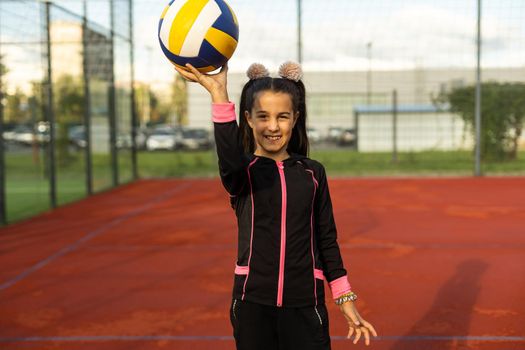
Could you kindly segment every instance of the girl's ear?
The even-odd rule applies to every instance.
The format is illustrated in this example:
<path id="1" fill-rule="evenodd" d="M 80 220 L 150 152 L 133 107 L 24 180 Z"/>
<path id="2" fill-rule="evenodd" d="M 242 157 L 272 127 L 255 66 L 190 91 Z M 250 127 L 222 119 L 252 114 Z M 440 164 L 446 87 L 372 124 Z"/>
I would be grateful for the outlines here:
<path id="1" fill-rule="evenodd" d="M 254 129 L 253 124 L 250 113 L 246 110 L 244 113 L 244 116 L 247 122 L 250 127 L 250 128 Z"/>

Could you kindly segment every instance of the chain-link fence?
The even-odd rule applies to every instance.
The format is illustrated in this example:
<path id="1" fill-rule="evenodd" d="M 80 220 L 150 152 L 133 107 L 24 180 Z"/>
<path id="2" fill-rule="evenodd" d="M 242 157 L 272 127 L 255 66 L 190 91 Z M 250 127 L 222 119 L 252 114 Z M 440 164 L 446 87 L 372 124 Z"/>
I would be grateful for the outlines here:
<path id="1" fill-rule="evenodd" d="M 1 114 L 1 183 L 0 218 L 3 223 L 14 221 L 132 180 L 135 176 L 134 154 L 132 146 L 133 105 L 132 86 L 132 4 L 130 0 L 66 1 L 2 0 L 0 4 Z"/>
<path id="2" fill-rule="evenodd" d="M 230 1 L 230 5 L 236 11 L 240 24 L 240 39 L 238 48 L 230 63 L 230 96 L 238 105 L 241 87 L 247 79 L 244 72 L 251 62 L 263 62 L 275 75 L 278 67 L 283 61 L 302 59 L 307 90 L 308 120 L 312 157 L 324 162 L 332 175 L 394 175 L 398 174 L 455 175 L 473 175 L 475 167 L 475 127 L 478 2 L 412 0 L 330 1 L 297 0 L 285 1 Z M 482 174 L 525 174 L 525 139 L 521 130 L 525 120 L 525 2 L 513 0 L 482 0 L 481 5 L 481 153 Z M 211 128 L 209 98 L 200 86 L 189 85 L 188 124 L 196 127 Z"/>
<path id="3" fill-rule="evenodd" d="M 240 23 L 240 43 L 230 62 L 229 87 L 230 99 L 238 104 L 246 69 L 253 61 L 265 64 L 275 77 L 280 64 L 288 60 L 302 60 L 307 94 L 310 156 L 326 165 L 328 175 L 475 175 L 475 138 L 476 101 L 481 113 L 481 170 L 483 174 L 525 174 L 523 125 L 525 116 L 525 5 L 521 0 L 442 1 L 386 0 L 352 1 L 276 0 L 254 1 L 228 0 Z M 210 98 L 202 88 L 179 79 L 159 48 L 156 36 L 159 16 L 169 0 L 57 0 L 49 2 L 32 0 L 4 0 L 0 2 L 1 114 L 3 140 L 0 144 L 2 218 L 11 221 L 131 180 L 139 173 L 142 177 L 195 176 L 217 176 L 217 162 L 213 148 Z M 481 25 L 480 98 L 476 99 L 478 7 L 482 10 L 479 17 Z"/>

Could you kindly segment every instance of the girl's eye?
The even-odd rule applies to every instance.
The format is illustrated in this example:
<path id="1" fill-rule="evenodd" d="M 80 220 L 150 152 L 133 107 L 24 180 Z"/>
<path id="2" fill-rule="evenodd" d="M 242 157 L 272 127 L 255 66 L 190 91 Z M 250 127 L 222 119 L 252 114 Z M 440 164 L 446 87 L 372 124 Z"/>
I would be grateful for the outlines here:
<path id="1" fill-rule="evenodd" d="M 279 118 L 284 119 L 289 119 L 289 116 L 287 115 L 280 115 Z"/>

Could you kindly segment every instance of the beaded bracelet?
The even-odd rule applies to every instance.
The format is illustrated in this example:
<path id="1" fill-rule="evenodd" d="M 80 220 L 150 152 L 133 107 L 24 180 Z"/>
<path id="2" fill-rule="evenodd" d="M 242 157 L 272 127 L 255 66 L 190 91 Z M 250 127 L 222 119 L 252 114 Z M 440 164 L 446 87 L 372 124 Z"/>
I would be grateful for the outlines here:
<path id="1" fill-rule="evenodd" d="M 348 301 L 353 301 L 357 300 L 357 295 L 353 292 L 349 292 L 342 295 L 335 300 L 336 305 L 340 305 Z"/>

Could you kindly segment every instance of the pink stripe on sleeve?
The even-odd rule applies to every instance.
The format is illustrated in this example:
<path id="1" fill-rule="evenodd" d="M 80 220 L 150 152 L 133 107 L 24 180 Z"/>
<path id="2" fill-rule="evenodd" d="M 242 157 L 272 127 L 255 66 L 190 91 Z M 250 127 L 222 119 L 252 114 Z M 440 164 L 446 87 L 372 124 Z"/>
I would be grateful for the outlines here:
<path id="1" fill-rule="evenodd" d="M 220 123 L 225 123 L 237 120 L 236 119 L 235 108 L 235 104 L 231 102 L 226 103 L 212 103 L 212 118 L 213 122 Z"/>
<path id="2" fill-rule="evenodd" d="M 243 275 L 247 275 L 249 272 L 249 266 L 240 266 L 236 264 L 234 273 L 236 274 Z"/>
<path id="3" fill-rule="evenodd" d="M 314 277 L 318 279 L 324 280 L 325 278 L 322 270 L 318 269 L 314 269 Z"/>
<path id="4" fill-rule="evenodd" d="M 337 299 L 340 296 L 351 291 L 351 287 L 346 275 L 331 281 L 333 282 L 329 282 L 329 284 L 332 294 L 333 299 Z"/>

